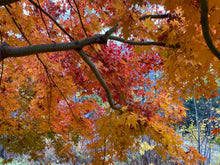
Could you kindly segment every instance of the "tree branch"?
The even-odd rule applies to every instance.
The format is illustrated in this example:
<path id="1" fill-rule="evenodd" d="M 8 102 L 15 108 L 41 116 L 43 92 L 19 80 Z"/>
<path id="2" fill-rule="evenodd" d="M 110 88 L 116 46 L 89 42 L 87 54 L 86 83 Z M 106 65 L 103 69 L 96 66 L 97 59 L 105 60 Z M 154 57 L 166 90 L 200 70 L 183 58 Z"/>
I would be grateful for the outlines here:
<path id="1" fill-rule="evenodd" d="M 147 41 L 143 42 L 139 41 L 126 40 L 122 38 L 115 36 L 109 36 L 109 39 L 112 40 L 113 40 L 125 43 L 132 45 L 147 46 L 151 45 L 152 46 L 160 46 L 165 47 L 176 48 L 180 48 L 180 45 L 166 45 L 165 43 L 159 42 Z"/>
<path id="2" fill-rule="evenodd" d="M 0 45 L 0 59 L 2 59 L 10 57 L 22 57 L 32 55 L 38 53 L 42 53 L 59 51 L 74 50 L 80 50 L 84 47 L 88 45 L 95 44 L 106 44 L 108 39 L 109 39 L 126 43 L 134 45 L 141 45 L 145 46 L 149 45 L 160 46 L 174 48 L 178 48 L 181 46 L 177 45 L 172 45 L 168 46 L 164 43 L 156 42 L 147 42 L 149 41 L 143 42 L 127 40 L 126 40 L 119 37 L 108 35 L 113 31 L 116 29 L 117 25 L 116 25 L 104 34 L 98 34 L 88 38 L 82 40 L 65 43 L 56 43 L 46 44 L 34 45 L 23 47 L 9 47 L 11 46 L 5 44 Z"/>
<path id="3" fill-rule="evenodd" d="M 101 75 L 94 64 L 88 57 L 86 53 L 81 49 L 81 50 L 78 51 L 78 52 L 83 59 L 89 66 L 93 72 L 100 83 L 103 87 L 106 93 L 106 95 L 108 99 L 108 101 L 112 109 L 119 110 L 122 108 L 118 105 L 114 105 L 111 94 L 110 90 L 108 86 L 104 80 L 103 79 Z"/>
<path id="4" fill-rule="evenodd" d="M 88 45 L 95 44 L 106 44 L 110 33 L 111 31 L 111 33 L 116 29 L 117 25 L 116 25 L 104 34 L 98 34 L 88 38 L 81 40 L 76 40 L 72 42 L 64 43 L 58 43 L 44 44 L 34 45 L 23 47 L 10 47 L 9 45 L 5 44 L 0 45 L 0 59 L 2 59 L 10 57 L 22 57 L 31 55 L 39 53 L 53 52 L 57 51 L 76 50 L 80 50 L 84 47 Z"/>
<path id="5" fill-rule="evenodd" d="M 214 55 L 220 60 L 220 53 L 214 45 L 212 41 L 212 39 L 209 32 L 210 31 L 208 21 L 208 5 L 207 0 L 200 0 L 201 15 L 201 19 L 200 21 L 202 28 L 203 35 L 207 45 Z"/>
<path id="6" fill-rule="evenodd" d="M 1 64 L 0 87 L 1 87 L 2 77 L 3 77 L 3 71 L 4 71 L 4 60 L 2 60 L 2 64 Z M 3 44 L 3 38 L 2 38 L 2 34 L 0 30 L 0 36 L 1 36 L 1 44 Z M 1 61 L 1 59 L 0 60 Z M 0 57 L 1 58 L 1 57 Z"/>
<path id="7" fill-rule="evenodd" d="M 10 3 L 14 3 L 19 1 L 21 0 L 0 0 L 0 6 L 12 4 Z"/>
<path id="8" fill-rule="evenodd" d="M 139 20 L 144 20 L 148 18 L 158 19 L 169 18 L 178 18 L 180 17 L 176 14 L 172 14 L 168 13 L 169 14 L 165 14 L 151 15 L 144 15 L 139 18 Z"/>
<path id="9" fill-rule="evenodd" d="M 40 11 L 41 18 L 44 24 L 48 35 L 51 41 L 51 37 L 47 26 L 44 18 L 41 10 Z M 39 6 L 41 7 L 39 0 L 37 0 Z"/>

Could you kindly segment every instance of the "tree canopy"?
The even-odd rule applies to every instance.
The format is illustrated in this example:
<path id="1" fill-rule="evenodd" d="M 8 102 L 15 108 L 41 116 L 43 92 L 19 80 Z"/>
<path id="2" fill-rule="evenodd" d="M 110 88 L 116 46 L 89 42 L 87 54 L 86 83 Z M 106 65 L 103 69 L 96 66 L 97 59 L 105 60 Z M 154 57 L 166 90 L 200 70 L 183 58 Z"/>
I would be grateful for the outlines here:
<path id="1" fill-rule="evenodd" d="M 218 82 L 220 71 L 220 53 L 218 49 L 220 34 L 220 0 L 125 0 L 9 0 L 0 0 L 0 63 L 0 143 L 10 152 L 18 154 L 29 154 L 33 160 L 43 159 L 44 149 L 47 145 L 54 146 L 57 155 L 65 161 L 75 158 L 71 150 L 71 145 L 81 140 L 86 141 L 91 152 L 94 156 L 94 165 L 101 162 L 110 163 L 116 158 L 122 161 L 126 159 L 127 150 L 135 151 L 139 149 L 139 139 L 144 135 L 149 136 L 157 144 L 154 150 L 165 159 L 168 154 L 172 161 L 189 164 L 201 162 L 205 159 L 194 148 L 189 146 L 186 151 L 181 137 L 177 136 L 174 130 L 176 124 L 182 122 L 186 114 L 182 99 L 195 98 L 215 98 L 218 94 Z M 45 139 L 51 139 L 51 144 L 45 143 Z M 110 155 L 115 155 L 110 158 L 105 157 Z"/>

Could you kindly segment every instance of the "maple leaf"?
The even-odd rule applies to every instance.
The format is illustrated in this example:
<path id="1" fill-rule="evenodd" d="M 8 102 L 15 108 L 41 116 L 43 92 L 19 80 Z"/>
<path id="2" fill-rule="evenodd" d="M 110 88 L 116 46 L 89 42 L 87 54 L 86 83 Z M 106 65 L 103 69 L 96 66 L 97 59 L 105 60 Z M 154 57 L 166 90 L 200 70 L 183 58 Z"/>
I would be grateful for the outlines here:
<path id="1" fill-rule="evenodd" d="M 216 137 L 220 132 L 220 129 L 218 128 L 212 130 L 212 134 L 215 134 Z"/>

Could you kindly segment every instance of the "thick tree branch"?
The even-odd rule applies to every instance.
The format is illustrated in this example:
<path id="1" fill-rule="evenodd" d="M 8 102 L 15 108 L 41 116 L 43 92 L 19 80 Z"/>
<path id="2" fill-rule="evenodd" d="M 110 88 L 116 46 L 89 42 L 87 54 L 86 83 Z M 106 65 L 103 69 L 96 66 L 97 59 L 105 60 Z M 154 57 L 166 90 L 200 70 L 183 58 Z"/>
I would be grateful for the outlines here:
<path id="1" fill-rule="evenodd" d="M 111 29 L 104 34 L 98 34 L 94 36 L 78 41 L 76 41 L 65 43 L 58 43 L 46 44 L 34 45 L 23 47 L 11 47 L 5 43 L 5 44 L 0 45 L 0 59 L 2 59 L 10 57 L 22 57 L 32 55 L 38 53 L 42 53 L 59 51 L 74 50 L 80 50 L 84 47 L 88 45 L 95 44 L 106 44 L 108 39 L 109 39 L 126 43 L 134 45 L 141 45 L 145 46 L 149 45 L 156 46 L 161 46 L 166 47 L 165 43 L 155 42 L 147 42 L 149 41 L 144 42 L 125 40 L 119 37 L 109 35 L 111 31 L 113 31 L 116 29 L 117 25 Z M 168 47 L 175 48 L 179 48 L 179 45 L 174 46 L 170 45 L 172 46 L 167 46 Z"/>
<path id="2" fill-rule="evenodd" d="M 46 44 L 34 45 L 23 47 L 11 47 L 5 43 L 5 44 L 0 45 L 0 59 L 2 59 L 10 57 L 20 57 L 27 56 L 39 53 L 53 52 L 57 51 L 76 50 L 80 50 L 84 47 L 88 45 L 95 44 L 106 44 L 109 36 L 112 33 L 116 30 L 117 25 L 116 25 L 104 34 L 98 34 L 94 36 L 78 41 L 76 41 L 65 43 L 58 43 Z"/>
<path id="3" fill-rule="evenodd" d="M 144 15 L 139 18 L 139 20 L 144 20 L 148 18 L 158 19 L 169 18 L 178 18 L 180 17 L 176 14 L 172 14 L 168 13 L 169 14 L 165 14 L 151 15 Z"/>
<path id="4" fill-rule="evenodd" d="M 19 1 L 21 0 L 0 0 L 0 6 L 12 4 L 10 3 L 14 3 Z"/>
<path id="5" fill-rule="evenodd" d="M 214 45 L 212 41 L 212 39 L 209 32 L 210 31 L 208 21 L 208 5 L 207 0 L 200 0 L 201 15 L 201 19 L 200 21 L 202 28 L 203 35 L 207 45 L 214 55 L 220 60 L 220 53 Z"/>
<path id="6" fill-rule="evenodd" d="M 112 109 L 119 110 L 122 108 L 118 105 L 114 105 L 111 94 L 110 90 L 106 83 L 103 79 L 101 75 L 94 64 L 88 57 L 86 53 L 82 50 L 79 50 L 78 52 L 83 59 L 89 66 L 95 75 L 98 80 L 105 90 L 108 100 L 109 103 Z"/>

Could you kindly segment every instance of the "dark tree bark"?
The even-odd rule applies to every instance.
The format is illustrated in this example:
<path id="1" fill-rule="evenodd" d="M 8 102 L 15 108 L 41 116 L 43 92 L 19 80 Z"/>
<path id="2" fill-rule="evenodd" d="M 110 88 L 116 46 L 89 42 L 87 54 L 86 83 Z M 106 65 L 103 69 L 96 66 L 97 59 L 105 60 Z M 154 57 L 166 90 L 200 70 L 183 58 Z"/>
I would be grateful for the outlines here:
<path id="1" fill-rule="evenodd" d="M 12 3 L 18 2 L 20 0 L 0 0 L 0 6 L 7 5 L 8 5 Z"/>

